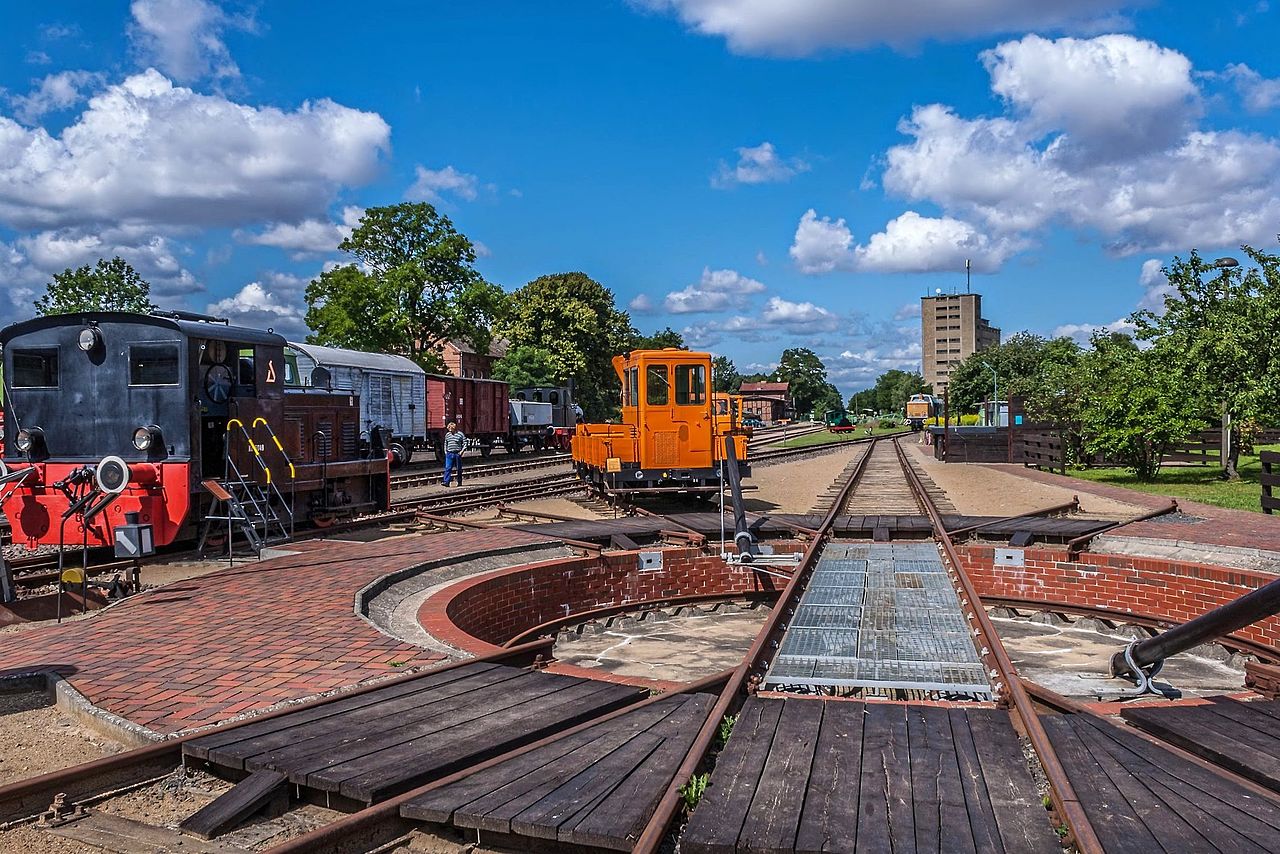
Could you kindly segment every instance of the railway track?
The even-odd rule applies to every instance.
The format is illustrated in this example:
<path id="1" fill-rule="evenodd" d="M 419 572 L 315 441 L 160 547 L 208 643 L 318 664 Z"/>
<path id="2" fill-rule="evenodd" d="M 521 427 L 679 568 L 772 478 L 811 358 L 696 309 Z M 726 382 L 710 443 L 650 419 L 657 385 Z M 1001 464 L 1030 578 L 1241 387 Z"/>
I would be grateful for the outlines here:
<path id="1" fill-rule="evenodd" d="M 447 491 L 393 502 L 393 509 L 420 511 L 437 514 L 443 514 L 473 510 L 505 503 L 549 497 L 577 492 L 583 489 L 581 481 L 571 471 L 562 474 L 552 475 L 506 483 L 454 488 Z"/>
<path id="2" fill-rule="evenodd" d="M 473 478 L 487 477 L 496 475 L 564 466 L 571 462 L 572 456 L 566 453 L 558 453 L 553 455 L 527 458 L 517 458 L 512 460 L 494 463 L 475 463 L 469 460 L 464 460 L 463 471 L 466 477 Z M 435 466 L 418 470 L 393 473 L 391 477 L 392 490 L 402 490 L 439 483 L 443 473 L 443 467 Z"/>
<path id="3" fill-rule="evenodd" d="M 858 850 L 898 850 L 874 833 L 901 833 L 905 808 L 908 840 L 934 838 L 933 850 L 949 850 L 947 840 L 983 827 L 995 837 L 981 850 L 1101 852 L 1096 793 L 1079 791 L 1057 751 L 1063 731 L 1079 730 L 1082 745 L 1119 728 L 1020 678 L 962 566 L 929 486 L 896 440 L 874 439 L 838 481 L 820 524 L 748 652 L 732 671 L 651 698 L 601 683 L 539 677 L 529 667 L 552 650 L 549 638 L 421 673 L 411 674 L 0 788 L 0 822 L 33 813 L 62 791 L 81 804 L 162 777 L 182 762 L 238 769 L 244 792 L 287 790 L 351 810 L 349 815 L 270 849 L 276 853 L 385 850 L 423 822 L 446 823 L 496 834 L 497 844 L 520 849 L 533 836 L 572 845 L 654 854 L 670 847 L 688 783 L 706 769 L 708 792 L 680 833 L 681 851 L 801 850 L 797 832 L 848 836 L 851 815 L 859 817 Z M 839 515 L 872 510 L 882 513 L 926 513 L 933 528 L 933 544 L 990 683 L 997 707 L 801 702 L 760 690 L 823 557 L 842 546 L 831 534 Z M 1054 817 L 1069 838 L 1059 841 L 1043 812 L 1013 727 L 1023 734 L 1048 785 Z M 796 812 L 827 784 L 830 825 L 805 827 Z M 856 749 L 882 751 L 833 777 L 818 769 Z M 215 808 L 217 801 L 183 823 L 192 827 L 243 818 Z M 477 488 L 439 497 L 459 506 L 493 500 Z M 1158 771 L 1165 754 L 1121 740 Z M 1032 699 L 1068 714 L 1050 721 L 1051 739 Z M 1235 800 L 1273 797 L 1230 780 Z M 767 843 L 751 834 L 774 833 L 779 821 L 792 835 Z M 727 716 L 739 720 L 727 744 L 717 747 Z M 944 793 L 947 775 L 976 784 Z M 829 742 L 828 725 L 848 740 Z M 1121 787 L 1120 766 L 1106 773 Z M 1077 747 L 1069 759 L 1076 770 L 1081 754 Z M 1023 835 L 1006 836 L 1007 823 Z"/>

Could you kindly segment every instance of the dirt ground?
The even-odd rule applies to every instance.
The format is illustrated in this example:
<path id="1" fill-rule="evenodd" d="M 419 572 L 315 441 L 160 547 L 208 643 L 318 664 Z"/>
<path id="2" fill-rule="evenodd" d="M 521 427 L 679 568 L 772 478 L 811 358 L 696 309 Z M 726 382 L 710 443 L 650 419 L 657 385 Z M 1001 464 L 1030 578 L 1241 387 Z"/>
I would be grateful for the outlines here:
<path id="1" fill-rule="evenodd" d="M 747 510 L 758 512 L 796 513 L 808 513 L 817 501 L 850 461 L 856 458 L 866 447 L 860 445 L 842 448 L 807 458 L 801 457 L 770 465 L 753 467 L 751 477 L 745 483 L 758 488 L 743 495 Z"/>
<path id="2" fill-rule="evenodd" d="M 932 458 L 932 448 L 907 440 L 903 445 L 935 483 L 946 492 L 959 513 L 972 515 L 1011 516 L 1069 502 L 1074 494 L 1080 495 L 1082 514 L 1097 518 L 1129 518 L 1144 512 L 1142 507 L 1092 495 L 1084 491 L 1074 492 L 1069 489 L 1038 483 L 979 464 L 943 463 Z"/>

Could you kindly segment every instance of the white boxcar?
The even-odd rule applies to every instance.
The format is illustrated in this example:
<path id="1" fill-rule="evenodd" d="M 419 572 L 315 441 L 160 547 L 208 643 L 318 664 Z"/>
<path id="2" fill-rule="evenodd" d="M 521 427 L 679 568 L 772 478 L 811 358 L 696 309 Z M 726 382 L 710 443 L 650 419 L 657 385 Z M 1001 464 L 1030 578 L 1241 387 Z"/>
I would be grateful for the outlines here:
<path id="1" fill-rule="evenodd" d="M 426 372 L 414 362 L 402 356 L 372 353 L 290 342 L 287 355 L 296 357 L 297 372 L 296 385 L 316 386 L 315 378 L 323 379 L 325 374 L 316 375 L 316 368 L 326 371 L 329 389 L 356 393 L 359 397 L 362 429 L 367 430 L 374 426 L 388 428 L 399 447 L 394 449 L 401 462 L 406 462 L 415 447 L 425 441 L 426 423 L 425 403 L 426 393 Z"/>

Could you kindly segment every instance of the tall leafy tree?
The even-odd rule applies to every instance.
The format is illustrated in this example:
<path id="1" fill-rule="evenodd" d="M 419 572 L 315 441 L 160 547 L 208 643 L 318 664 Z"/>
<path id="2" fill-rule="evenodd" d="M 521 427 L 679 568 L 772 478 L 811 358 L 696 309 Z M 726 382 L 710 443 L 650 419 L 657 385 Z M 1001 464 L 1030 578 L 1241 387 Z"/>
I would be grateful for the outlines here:
<path id="1" fill-rule="evenodd" d="M 682 335 L 669 326 L 650 335 L 641 335 L 638 331 L 634 332 L 630 348 L 638 350 L 646 350 L 670 348 L 684 349 L 686 345 Z"/>
<path id="2" fill-rule="evenodd" d="M 510 346 L 507 351 L 494 365 L 493 377 L 507 382 L 514 389 L 538 386 L 558 385 L 560 381 L 555 360 L 552 353 L 539 347 L 530 345 Z"/>
<path id="3" fill-rule="evenodd" d="M 1143 310 L 1133 316 L 1139 338 L 1150 342 L 1178 379 L 1181 396 L 1199 396 L 1207 419 L 1219 422 L 1231 449 L 1224 466 L 1227 478 L 1237 477 L 1241 422 L 1253 420 L 1274 423 L 1280 410 L 1280 348 L 1276 334 L 1280 326 L 1280 258 L 1245 246 L 1241 250 L 1255 263 L 1255 267 L 1218 267 L 1203 260 L 1194 250 L 1188 259 L 1175 258 L 1165 272 L 1174 291 L 1166 300 L 1163 314 Z"/>
<path id="4" fill-rule="evenodd" d="M 789 391 L 796 413 L 809 413 L 818 401 L 826 397 L 829 386 L 826 369 L 820 358 L 810 348 L 790 348 L 783 351 L 773 376 L 775 381 L 789 383 Z"/>
<path id="5" fill-rule="evenodd" d="M 62 314 L 92 311 L 112 311 L 146 313 L 156 309 L 150 300 L 150 285 L 125 261 L 118 256 L 109 260 L 101 259 L 92 267 L 87 265 L 55 274 L 47 285 L 45 294 L 35 301 L 35 308 L 40 315 Z"/>
<path id="6" fill-rule="evenodd" d="M 1079 368 L 1089 394 L 1088 405 L 1082 409 L 1081 416 L 1086 448 L 1091 453 L 1101 452 L 1119 459 L 1143 481 L 1153 480 L 1158 473 L 1163 455 L 1177 442 L 1202 425 L 1199 415 L 1200 405 L 1193 395 L 1186 394 L 1175 371 L 1157 348 L 1141 349 L 1126 335 L 1099 334 L 1094 337 L 1091 349 L 1081 358 Z"/>
<path id="7" fill-rule="evenodd" d="M 590 418 L 604 418 L 617 410 L 620 386 L 611 363 L 612 357 L 627 350 L 633 340 L 633 331 L 628 314 L 617 309 L 610 290 L 580 271 L 541 276 L 511 294 L 508 311 L 498 324 L 498 330 L 514 347 L 531 346 L 549 354 L 559 380 L 574 379 L 578 401 Z"/>
<path id="8" fill-rule="evenodd" d="M 742 376 L 738 372 L 733 361 L 724 355 L 718 355 L 713 358 L 714 391 L 722 393 L 737 393 L 743 380 Z"/>
<path id="9" fill-rule="evenodd" d="M 991 399 L 996 384 L 989 366 L 997 372 L 999 397 L 1006 400 L 1012 395 L 1033 396 L 1042 385 L 1045 371 L 1051 364 L 1068 365 L 1078 356 L 1079 347 L 1068 338 L 1049 340 L 1025 331 L 1014 335 L 999 345 L 967 356 L 952 372 L 948 388 L 950 412 L 955 416 L 972 413 L 979 402 Z"/>
<path id="10" fill-rule="evenodd" d="M 315 332 L 308 339 L 319 344 L 405 354 L 432 370 L 441 367 L 434 348 L 442 339 L 463 338 L 481 351 L 488 349 L 491 322 L 505 309 L 501 289 L 484 281 L 473 265 L 477 257 L 472 242 L 456 230 L 449 218 L 427 203 L 404 203 L 367 209 L 355 229 L 337 248 L 353 257 L 356 262 L 326 271 L 308 285 L 306 322 Z"/>

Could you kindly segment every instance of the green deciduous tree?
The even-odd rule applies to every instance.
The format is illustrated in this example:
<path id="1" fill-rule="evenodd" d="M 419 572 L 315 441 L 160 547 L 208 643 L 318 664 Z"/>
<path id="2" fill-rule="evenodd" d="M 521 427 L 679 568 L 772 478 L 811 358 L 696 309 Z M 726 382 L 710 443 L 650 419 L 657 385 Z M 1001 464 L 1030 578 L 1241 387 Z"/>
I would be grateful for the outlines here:
<path id="1" fill-rule="evenodd" d="M 810 348 L 789 348 L 782 353 L 778 366 L 773 375 L 775 381 L 789 383 L 789 391 L 796 414 L 808 414 L 818 401 L 824 399 L 830 386 L 828 382 L 826 369 L 820 358 Z"/>
<path id="2" fill-rule="evenodd" d="M 476 258 L 473 243 L 455 229 L 452 222 L 428 203 L 406 203 L 367 209 L 355 229 L 337 248 L 354 256 L 356 263 L 328 270 L 311 282 L 306 291 L 308 310 L 305 321 L 314 331 L 312 343 L 404 354 L 431 369 L 440 369 L 434 346 L 443 339 L 462 338 L 483 352 L 488 348 L 491 322 L 504 310 L 505 300 L 500 289 L 484 281 L 473 265 Z"/>
<path id="3" fill-rule="evenodd" d="M 967 356 L 952 372 L 948 388 L 949 407 L 953 417 L 971 413 L 980 402 L 991 398 L 994 390 L 992 372 L 986 366 L 994 368 L 998 377 L 999 396 L 1006 401 L 1012 394 L 1028 398 L 1036 395 L 1043 385 L 1045 372 L 1050 365 L 1070 365 L 1078 356 L 1079 348 L 1071 339 L 1063 338 L 1051 340 L 1023 331 L 1014 335 L 1001 344 Z"/>
<path id="4" fill-rule="evenodd" d="M 1238 424 L 1244 419 L 1274 424 L 1280 405 L 1280 258 L 1245 246 L 1241 249 L 1257 266 L 1219 268 L 1203 260 L 1193 251 L 1188 259 L 1176 258 L 1165 271 L 1173 291 L 1166 300 L 1164 314 L 1141 310 L 1133 316 L 1139 338 L 1150 342 L 1178 381 L 1181 396 L 1199 398 L 1206 421 Z M 1235 478 L 1240 444 L 1238 431 L 1224 426 L 1231 439 L 1225 474 Z"/>
<path id="5" fill-rule="evenodd" d="M 641 350 L 648 350 L 670 348 L 682 349 L 686 347 L 683 337 L 680 333 L 668 327 L 649 335 L 645 335 L 633 330 L 633 336 L 630 345 L 630 349 Z"/>
<path id="6" fill-rule="evenodd" d="M 128 263 L 118 256 L 109 260 L 101 259 L 92 267 L 87 265 L 55 274 L 46 287 L 46 293 L 35 302 L 36 311 L 42 315 L 62 314 L 92 311 L 113 311 L 147 313 L 155 309 L 149 298 L 150 286 Z"/>
<path id="7" fill-rule="evenodd" d="M 717 355 L 713 359 L 714 391 L 722 393 L 737 393 L 743 379 L 737 370 L 733 361 L 724 355 Z"/>
<path id="8" fill-rule="evenodd" d="M 572 378 L 575 382 L 577 399 L 589 418 L 597 419 L 609 416 L 617 410 L 620 386 L 611 364 L 612 357 L 628 349 L 634 337 L 629 316 L 616 308 L 612 292 L 580 271 L 543 276 L 530 282 L 513 293 L 508 303 L 509 309 L 496 328 L 514 346 L 532 346 L 549 354 L 557 377 L 562 381 Z"/>
<path id="9" fill-rule="evenodd" d="M 1156 349 L 1140 350 L 1127 335 L 1099 334 L 1092 340 L 1093 349 L 1082 356 L 1079 367 L 1089 393 L 1088 405 L 1082 408 L 1081 417 L 1086 449 L 1092 453 L 1101 452 L 1120 460 L 1141 480 L 1151 481 L 1159 471 L 1162 456 L 1176 443 L 1203 424 L 1199 417 L 1200 406 L 1193 396 L 1185 394 L 1177 374 Z"/>
<path id="10" fill-rule="evenodd" d="M 550 352 L 539 347 L 528 345 L 510 346 L 505 355 L 496 361 L 493 371 L 493 377 L 507 382 L 514 389 L 538 386 L 558 385 L 560 382 L 554 357 Z"/>

